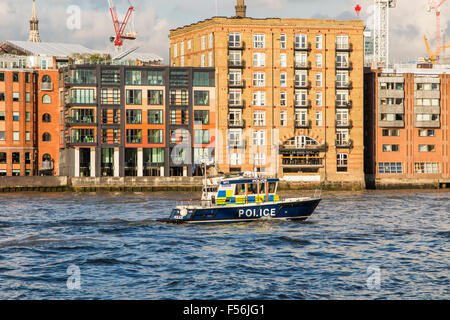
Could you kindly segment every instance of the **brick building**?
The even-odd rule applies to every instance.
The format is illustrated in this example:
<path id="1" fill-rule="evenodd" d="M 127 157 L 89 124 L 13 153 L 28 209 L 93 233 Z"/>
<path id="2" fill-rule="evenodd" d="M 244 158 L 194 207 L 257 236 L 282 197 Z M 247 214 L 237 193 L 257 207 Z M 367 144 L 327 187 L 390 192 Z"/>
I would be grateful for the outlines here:
<path id="1" fill-rule="evenodd" d="M 295 19 L 258 19 L 246 17 L 246 8 L 243 1 L 238 1 L 235 17 L 215 17 L 170 31 L 170 65 L 175 66 L 215 67 L 216 71 L 218 138 L 216 148 L 216 157 L 218 169 L 223 172 L 258 171 L 280 176 L 292 181 L 344 183 L 364 186 L 363 155 L 363 88 L 364 26 L 362 21 L 311 20 Z"/>
<path id="2" fill-rule="evenodd" d="M 449 130 L 450 115 L 448 97 L 450 93 L 450 66 L 440 65 L 431 66 L 417 65 L 396 65 L 393 69 L 377 70 L 367 69 L 365 73 L 366 127 L 366 172 L 368 185 L 374 187 L 410 185 L 435 185 L 448 183 L 450 176 L 449 153 L 450 155 Z"/>

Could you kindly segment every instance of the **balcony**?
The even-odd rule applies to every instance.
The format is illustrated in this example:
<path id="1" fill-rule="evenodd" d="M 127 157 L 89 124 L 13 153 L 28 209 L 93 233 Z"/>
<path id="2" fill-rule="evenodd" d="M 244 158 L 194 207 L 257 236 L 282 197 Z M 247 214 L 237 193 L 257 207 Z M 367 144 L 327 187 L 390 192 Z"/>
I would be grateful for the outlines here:
<path id="1" fill-rule="evenodd" d="M 245 80 L 242 80 L 238 81 L 229 81 L 229 85 L 228 83 L 229 88 L 239 88 L 244 89 L 246 85 L 245 82 Z"/>
<path id="2" fill-rule="evenodd" d="M 439 119 L 435 120 L 421 121 L 415 120 L 415 127 L 418 128 L 436 128 L 436 129 L 441 127 Z"/>
<path id="3" fill-rule="evenodd" d="M 66 76 L 64 79 L 64 85 L 65 87 L 76 86 L 92 86 L 97 84 L 97 80 L 96 77 L 92 77 L 82 78 Z"/>
<path id="4" fill-rule="evenodd" d="M 238 61 L 234 60 L 228 60 L 228 67 L 231 68 L 235 68 L 244 69 L 246 65 L 245 60 Z"/>
<path id="5" fill-rule="evenodd" d="M 246 141 L 244 140 L 238 141 L 234 140 L 236 141 L 229 140 L 228 143 L 228 149 L 246 149 Z"/>
<path id="6" fill-rule="evenodd" d="M 246 47 L 245 42 L 242 41 L 239 43 L 228 42 L 228 50 L 245 50 Z"/>
<path id="7" fill-rule="evenodd" d="M 311 128 L 311 120 L 307 121 L 295 121 L 295 128 L 298 129 L 307 129 Z"/>
<path id="8" fill-rule="evenodd" d="M 81 136 L 77 137 L 73 136 L 69 138 L 68 144 L 71 145 L 96 145 L 95 137 L 93 136 Z"/>
<path id="9" fill-rule="evenodd" d="M 386 128 L 404 128 L 405 126 L 405 124 L 404 120 L 379 120 L 378 125 L 379 127 Z"/>
<path id="10" fill-rule="evenodd" d="M 353 44 L 351 43 L 347 43 L 349 44 L 339 44 L 341 45 L 336 44 L 336 51 L 341 52 L 349 52 L 353 51 Z"/>
<path id="11" fill-rule="evenodd" d="M 348 82 L 340 81 L 336 81 L 336 89 L 341 90 L 351 90 L 353 88 L 352 83 L 352 81 L 346 81 Z"/>
<path id="12" fill-rule="evenodd" d="M 353 63 L 351 62 L 346 63 L 336 64 L 336 70 L 353 70 Z"/>
<path id="13" fill-rule="evenodd" d="M 294 83 L 295 89 L 307 89 L 307 90 L 311 89 L 311 81 L 295 81 L 295 85 Z"/>
<path id="14" fill-rule="evenodd" d="M 302 45 L 299 43 L 294 41 L 294 50 L 297 51 L 311 51 L 311 42 L 306 43 L 306 45 Z"/>
<path id="15" fill-rule="evenodd" d="M 346 121 L 342 121 L 336 120 L 336 128 L 345 128 L 349 129 L 353 127 L 353 121 L 351 120 Z"/>
<path id="16" fill-rule="evenodd" d="M 313 144 L 307 144 L 305 143 L 301 145 L 297 144 L 293 140 L 289 140 L 281 146 L 280 147 L 280 153 L 286 154 L 290 154 L 295 153 L 307 151 L 326 152 L 328 148 L 326 143 L 320 144 L 319 143 Z"/>
<path id="17" fill-rule="evenodd" d="M 311 63 L 309 60 L 308 62 L 304 63 L 306 62 L 295 62 L 294 64 L 294 68 L 297 70 L 307 70 L 311 69 Z"/>
<path id="18" fill-rule="evenodd" d="M 239 100 L 241 101 L 235 100 L 229 100 L 229 108 L 240 109 L 241 109 L 245 108 L 246 102 L 245 100 Z"/>
<path id="19" fill-rule="evenodd" d="M 308 101 L 295 101 L 294 107 L 297 108 L 304 108 L 308 109 L 311 108 L 312 104 L 311 105 L 311 100 L 306 100 Z"/>
<path id="20" fill-rule="evenodd" d="M 77 105 L 90 105 L 88 106 L 96 105 L 96 98 L 89 99 L 85 100 L 82 100 L 78 98 L 71 97 L 67 97 L 66 96 L 65 101 L 66 106 Z"/>
<path id="21" fill-rule="evenodd" d="M 44 82 L 42 83 L 41 84 L 41 91 L 53 91 L 54 89 L 53 83 L 49 82 Z"/>
<path id="22" fill-rule="evenodd" d="M 346 141 L 338 140 L 336 142 L 336 148 L 349 149 L 353 148 L 353 141 L 351 140 Z"/>
<path id="23" fill-rule="evenodd" d="M 324 159 L 320 157 L 297 156 L 287 156 L 282 158 L 282 166 L 283 168 L 304 169 L 318 169 L 324 167 L 323 161 Z"/>
<path id="24" fill-rule="evenodd" d="M 348 101 L 336 101 L 336 108 L 349 109 L 353 108 L 352 107 L 352 100 Z"/>
<path id="25" fill-rule="evenodd" d="M 68 126 L 87 125 L 96 125 L 94 116 L 86 116 L 82 117 L 70 117 L 66 118 L 66 123 Z"/>
<path id="26" fill-rule="evenodd" d="M 229 119 L 228 123 L 228 127 L 231 128 L 240 128 L 244 129 L 246 124 L 246 121 L 244 120 L 233 120 Z"/>

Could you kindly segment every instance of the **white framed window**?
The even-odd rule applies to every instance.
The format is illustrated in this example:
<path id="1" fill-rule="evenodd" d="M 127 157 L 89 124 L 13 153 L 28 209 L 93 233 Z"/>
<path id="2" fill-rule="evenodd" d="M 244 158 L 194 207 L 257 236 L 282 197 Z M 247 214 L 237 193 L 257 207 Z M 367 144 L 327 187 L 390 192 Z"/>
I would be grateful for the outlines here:
<path id="1" fill-rule="evenodd" d="M 295 106 L 307 106 L 307 90 L 295 90 Z"/>
<path id="2" fill-rule="evenodd" d="M 317 72 L 316 75 L 316 87 L 321 88 L 322 86 L 322 74 L 321 72 Z"/>
<path id="3" fill-rule="evenodd" d="M 336 37 L 337 49 L 348 49 L 349 47 L 349 39 L 348 35 L 337 35 Z"/>
<path id="4" fill-rule="evenodd" d="M 296 70 L 295 73 L 295 85 L 298 86 L 305 87 L 307 84 L 307 71 L 305 70 Z"/>
<path id="5" fill-rule="evenodd" d="M 287 44 L 287 39 L 286 34 L 280 34 L 280 49 L 285 50 L 287 47 L 286 42 Z"/>
<path id="6" fill-rule="evenodd" d="M 296 125 L 305 126 L 307 123 L 307 117 L 308 115 L 307 110 L 295 110 L 295 119 Z"/>
<path id="7" fill-rule="evenodd" d="M 253 56 L 253 66 L 256 67 L 265 67 L 266 57 L 265 53 L 254 53 Z"/>
<path id="8" fill-rule="evenodd" d="M 307 35 L 305 34 L 296 34 L 295 37 L 295 48 L 298 49 L 307 49 Z"/>
<path id="9" fill-rule="evenodd" d="M 281 112 L 280 110 L 280 125 L 286 127 L 287 125 L 287 112 L 286 110 L 282 110 Z"/>
<path id="10" fill-rule="evenodd" d="M 242 80 L 242 77 L 241 70 L 230 70 L 229 73 L 229 84 L 232 85 L 240 85 Z"/>
<path id="11" fill-rule="evenodd" d="M 322 58 L 322 54 L 316 54 L 316 67 L 318 68 L 322 68 L 322 62 L 323 64 L 322 60 L 323 62 Z"/>
<path id="12" fill-rule="evenodd" d="M 280 75 L 280 86 L 282 87 L 286 87 L 287 85 L 287 72 L 281 72 Z"/>
<path id="13" fill-rule="evenodd" d="M 240 66 L 241 64 L 241 52 L 239 51 L 231 51 L 229 54 L 229 64 L 231 67 L 234 66 Z"/>
<path id="14" fill-rule="evenodd" d="M 183 56 L 184 56 L 185 52 L 184 54 L 184 41 L 182 41 L 180 47 L 180 55 Z"/>
<path id="15" fill-rule="evenodd" d="M 262 91 L 255 91 L 253 94 L 253 105 L 256 106 L 265 106 L 266 104 L 266 92 Z"/>
<path id="16" fill-rule="evenodd" d="M 281 53 L 280 56 L 280 67 L 282 68 L 286 68 L 287 66 L 287 58 L 286 53 Z"/>
<path id="17" fill-rule="evenodd" d="M 338 86 L 346 86 L 348 83 L 348 71 L 337 71 L 336 79 L 337 81 Z"/>
<path id="18" fill-rule="evenodd" d="M 316 49 L 321 50 L 322 48 L 322 36 L 321 34 L 317 34 L 316 37 Z"/>
<path id="19" fill-rule="evenodd" d="M 336 66 L 339 67 L 348 67 L 348 53 L 337 53 L 336 58 Z"/>
<path id="20" fill-rule="evenodd" d="M 253 75 L 253 86 L 258 87 L 265 87 L 265 72 L 254 72 Z"/>
<path id="21" fill-rule="evenodd" d="M 242 129 L 229 129 L 228 132 L 228 138 L 229 146 L 241 146 L 243 142 L 242 139 Z"/>
<path id="22" fill-rule="evenodd" d="M 337 105 L 340 106 L 345 106 L 348 102 L 349 95 L 347 90 L 338 90 L 336 91 L 336 95 Z"/>
<path id="23" fill-rule="evenodd" d="M 230 33 L 229 36 L 229 47 L 232 48 L 239 48 L 241 45 L 241 34 L 239 33 Z"/>
<path id="24" fill-rule="evenodd" d="M 205 67 L 206 66 L 205 61 L 205 54 L 202 54 L 201 57 L 201 67 Z"/>
<path id="25" fill-rule="evenodd" d="M 321 127 L 323 124 L 322 115 L 322 111 L 317 111 L 316 114 L 316 126 Z"/>
<path id="26" fill-rule="evenodd" d="M 178 50 L 178 46 L 176 42 L 173 47 L 173 57 L 176 58 L 177 56 Z"/>
<path id="27" fill-rule="evenodd" d="M 13 141 L 20 141 L 20 132 L 18 131 L 14 131 L 13 134 Z"/>
<path id="28" fill-rule="evenodd" d="M 185 62 L 185 58 L 186 57 L 182 56 L 181 55 L 180 62 L 181 67 L 184 67 Z"/>
<path id="29" fill-rule="evenodd" d="M 318 107 L 322 107 L 323 105 L 323 99 L 322 92 L 316 92 L 316 106 Z"/>
<path id="30" fill-rule="evenodd" d="M 265 34 L 254 34 L 253 37 L 253 48 L 258 49 L 264 49 L 265 47 Z"/>
<path id="31" fill-rule="evenodd" d="M 232 106 L 240 106 L 242 103 L 242 93 L 240 89 L 234 90 L 230 89 L 229 94 L 229 105 Z"/>
<path id="32" fill-rule="evenodd" d="M 257 131 L 253 131 L 253 145 L 256 146 L 265 146 L 266 144 L 266 132 L 263 130 L 255 130 Z"/>
<path id="33" fill-rule="evenodd" d="M 265 111 L 255 111 L 253 114 L 253 125 L 257 127 L 262 127 L 266 125 L 266 115 Z"/>
<path id="34" fill-rule="evenodd" d="M 305 52 L 296 52 L 295 55 L 295 65 L 299 67 L 306 67 L 307 65 L 307 53 Z"/>
<path id="35" fill-rule="evenodd" d="M 344 109 L 342 109 L 336 111 L 336 117 L 337 125 L 348 125 L 349 119 L 349 115 L 348 110 Z"/>
<path id="36" fill-rule="evenodd" d="M 187 50 L 191 50 L 192 48 L 192 42 L 193 41 L 189 40 L 187 42 Z"/>
<path id="37" fill-rule="evenodd" d="M 280 106 L 282 107 L 286 107 L 287 105 L 287 92 L 285 91 L 281 91 L 280 94 Z"/>
<path id="38" fill-rule="evenodd" d="M 207 37 L 203 36 L 201 38 L 201 50 L 206 50 L 206 38 Z"/>
<path id="39" fill-rule="evenodd" d="M 266 164 L 265 154 L 263 153 L 256 153 L 253 155 L 254 165 L 262 166 Z"/>
<path id="40" fill-rule="evenodd" d="M 209 45 L 209 49 L 212 49 L 213 47 L 213 35 L 212 33 L 207 37 L 209 37 L 208 41 Z"/>
<path id="41" fill-rule="evenodd" d="M 229 124 L 232 125 L 238 125 L 242 124 L 242 114 L 241 110 L 230 110 L 229 113 Z"/>
<path id="42" fill-rule="evenodd" d="M 242 154 L 240 153 L 231 153 L 230 156 L 230 162 L 229 164 L 233 166 L 237 166 L 242 165 Z"/>
<path id="43" fill-rule="evenodd" d="M 336 129 L 336 143 L 339 145 L 347 145 L 349 142 L 349 130 L 347 129 Z"/>
<path id="44" fill-rule="evenodd" d="M 209 67 L 213 67 L 213 53 L 211 52 L 208 53 Z"/>
<path id="45" fill-rule="evenodd" d="M 337 171 L 340 172 L 347 172 L 348 162 L 348 154 L 344 153 L 338 153 L 337 156 Z"/>

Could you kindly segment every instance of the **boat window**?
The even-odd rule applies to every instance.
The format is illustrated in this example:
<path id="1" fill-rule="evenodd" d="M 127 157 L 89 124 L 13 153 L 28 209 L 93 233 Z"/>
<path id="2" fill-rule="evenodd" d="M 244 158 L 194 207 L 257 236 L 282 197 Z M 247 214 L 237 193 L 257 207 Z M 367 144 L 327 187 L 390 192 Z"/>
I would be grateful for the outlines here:
<path id="1" fill-rule="evenodd" d="M 239 195 L 245 195 L 245 184 L 237 184 L 236 187 L 236 194 Z"/>
<path id="2" fill-rule="evenodd" d="M 272 194 L 275 193 L 276 187 L 276 182 L 269 182 L 268 185 L 268 193 Z"/>
<path id="3" fill-rule="evenodd" d="M 248 194 L 257 194 L 257 184 L 253 183 L 249 184 L 248 185 Z"/>
<path id="4" fill-rule="evenodd" d="M 261 183 L 260 185 L 259 183 L 259 189 L 260 187 L 259 192 L 261 194 L 265 194 L 265 183 Z"/>

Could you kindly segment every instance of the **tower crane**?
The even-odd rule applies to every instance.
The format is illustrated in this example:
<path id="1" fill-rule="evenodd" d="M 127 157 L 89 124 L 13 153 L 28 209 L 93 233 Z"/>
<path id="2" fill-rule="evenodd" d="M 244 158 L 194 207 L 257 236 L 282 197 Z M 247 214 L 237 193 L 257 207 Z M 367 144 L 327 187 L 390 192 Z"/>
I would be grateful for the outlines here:
<path id="1" fill-rule="evenodd" d="M 436 52 L 433 57 L 427 41 L 425 37 L 425 39 L 428 53 L 430 57 L 430 60 L 434 63 L 438 61 L 439 59 L 438 57 L 443 47 L 441 45 L 441 40 L 440 19 L 440 7 L 448 0 L 442 0 L 439 2 L 434 1 L 436 0 L 428 0 L 428 6 L 427 11 L 430 12 L 433 10 L 436 12 Z"/>
<path id="2" fill-rule="evenodd" d="M 111 42 L 113 42 L 118 52 L 122 52 L 123 44 L 124 40 L 135 40 L 137 37 L 137 33 L 134 28 L 134 13 L 135 9 L 133 5 L 131 4 L 130 0 L 128 0 L 130 6 L 125 16 L 123 21 L 119 21 L 117 11 L 115 6 L 113 0 L 108 0 L 110 10 L 113 22 L 115 32 L 115 36 L 109 38 Z M 131 19 L 131 30 L 127 32 L 125 30 L 130 21 Z"/>
<path id="3" fill-rule="evenodd" d="M 375 11 L 374 26 L 374 62 L 376 63 L 376 67 L 384 68 L 388 67 L 389 61 L 389 9 L 396 7 L 396 0 L 374 0 Z"/>

